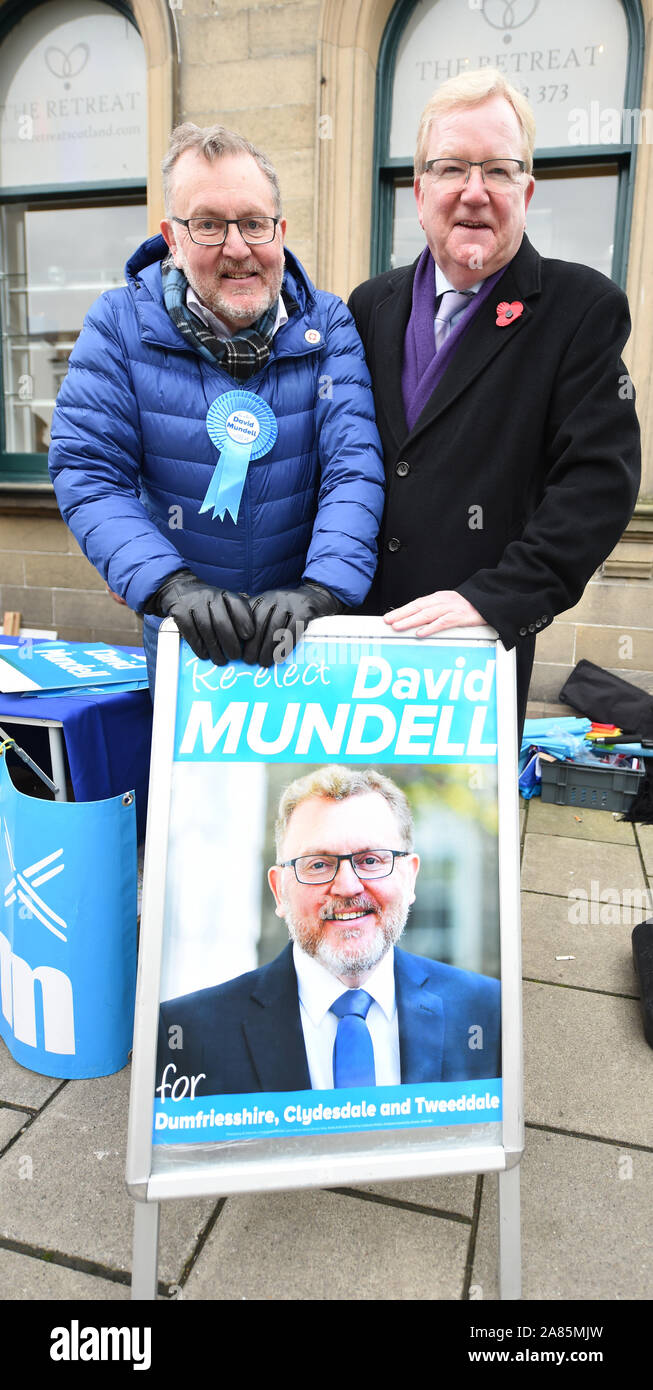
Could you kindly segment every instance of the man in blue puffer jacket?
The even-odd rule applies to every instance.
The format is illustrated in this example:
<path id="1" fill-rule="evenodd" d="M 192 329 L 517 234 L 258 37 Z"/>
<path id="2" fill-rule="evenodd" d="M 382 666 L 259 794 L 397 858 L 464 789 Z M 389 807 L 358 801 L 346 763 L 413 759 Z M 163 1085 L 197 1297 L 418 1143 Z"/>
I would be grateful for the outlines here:
<path id="1" fill-rule="evenodd" d="M 361 345 L 349 312 L 336 296 L 316 291 L 297 259 L 285 251 L 278 180 L 266 156 L 239 136 L 219 126 L 204 130 L 188 123 L 175 130 L 164 164 L 167 215 L 159 235 L 147 240 L 127 263 L 127 287 L 104 293 L 91 309 L 72 355 L 54 415 L 49 465 L 62 515 L 113 593 L 144 616 L 144 643 L 152 675 L 159 622 L 169 613 L 196 654 L 219 665 L 238 658 L 267 665 L 286 656 L 309 619 L 360 605 L 368 592 L 376 565 L 376 538 L 383 505 L 383 467 L 369 379 Z"/>

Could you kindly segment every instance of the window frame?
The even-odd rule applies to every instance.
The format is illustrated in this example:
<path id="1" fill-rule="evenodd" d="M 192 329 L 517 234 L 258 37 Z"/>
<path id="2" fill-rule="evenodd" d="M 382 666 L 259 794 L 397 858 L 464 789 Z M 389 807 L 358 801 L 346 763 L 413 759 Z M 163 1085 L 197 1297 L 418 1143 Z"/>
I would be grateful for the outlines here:
<path id="1" fill-rule="evenodd" d="M 413 164 L 402 158 L 392 158 L 388 155 L 396 61 L 403 30 L 420 0 L 397 0 L 388 20 L 380 47 L 376 87 L 374 151 L 375 180 L 373 197 L 370 272 L 373 276 L 390 269 L 395 180 L 413 178 Z M 614 144 L 595 146 L 569 146 L 535 150 L 534 172 L 583 166 L 616 163 L 619 167 L 613 258 L 611 278 L 623 289 L 626 281 L 637 154 L 636 143 Z M 624 109 L 636 109 L 640 104 L 643 77 L 645 30 L 640 0 L 621 0 L 627 26 L 628 52 L 623 102 Z"/>
<path id="2" fill-rule="evenodd" d="M 107 203 L 147 204 L 147 180 L 143 178 L 79 184 L 0 186 L 0 206 L 21 202 L 45 206 L 81 201 L 88 206 L 101 206 Z M 13 453 L 7 451 L 6 417 L 4 387 L 4 355 L 0 351 L 0 493 L 22 491 L 52 495 L 54 490 L 48 474 L 46 453 Z M 12 29 L 32 11 L 48 3 L 52 0 L 10 0 L 0 10 L 0 46 Z M 127 18 L 140 34 L 133 12 L 125 0 L 100 0 L 103 4 Z M 5 337 L 0 307 L 0 341 Z"/>

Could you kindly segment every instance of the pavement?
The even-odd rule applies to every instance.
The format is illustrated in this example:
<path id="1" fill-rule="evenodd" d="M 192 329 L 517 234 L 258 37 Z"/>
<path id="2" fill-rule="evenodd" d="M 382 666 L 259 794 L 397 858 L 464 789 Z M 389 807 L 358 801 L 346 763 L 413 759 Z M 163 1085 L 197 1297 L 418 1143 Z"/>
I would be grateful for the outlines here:
<path id="1" fill-rule="evenodd" d="M 539 798 L 521 805 L 526 1149 L 521 1168 L 524 1300 L 643 1300 L 650 1297 L 653 1272 L 651 1217 L 653 1182 L 653 1052 L 644 1039 L 629 941 L 634 923 L 652 914 L 645 895 L 653 879 L 653 826 L 623 824 L 610 813 L 545 805 Z M 159 1254 L 159 1297 L 192 1300 L 493 1300 L 498 1298 L 496 1176 L 471 1175 L 331 1190 L 165 1202 L 162 1206 Z M 60 1082 L 23 1069 L 0 1042 L 0 1295 L 6 1300 L 129 1300 L 133 1206 L 123 1185 L 130 1068 L 104 1079 Z"/>

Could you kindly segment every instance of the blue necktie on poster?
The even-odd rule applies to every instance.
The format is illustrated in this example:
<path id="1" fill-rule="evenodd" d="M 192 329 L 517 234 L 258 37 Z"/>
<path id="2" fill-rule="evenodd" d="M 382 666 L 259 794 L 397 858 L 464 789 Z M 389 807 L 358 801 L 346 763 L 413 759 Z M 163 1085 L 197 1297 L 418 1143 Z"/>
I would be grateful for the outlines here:
<path id="1" fill-rule="evenodd" d="M 333 1004 L 330 1011 L 339 1018 L 333 1056 L 334 1087 L 339 1087 L 372 1086 L 376 1084 L 373 1044 L 366 1021 L 366 1016 L 373 1001 L 368 992 L 360 990 L 346 990 Z"/>
<path id="2" fill-rule="evenodd" d="M 241 390 L 227 392 L 216 398 L 209 408 L 206 419 L 207 432 L 220 454 L 199 513 L 212 509 L 213 520 L 218 515 L 223 522 L 227 511 L 236 523 L 250 459 L 256 459 L 267 453 L 276 441 L 278 430 L 277 420 L 269 406 L 252 392 Z"/>

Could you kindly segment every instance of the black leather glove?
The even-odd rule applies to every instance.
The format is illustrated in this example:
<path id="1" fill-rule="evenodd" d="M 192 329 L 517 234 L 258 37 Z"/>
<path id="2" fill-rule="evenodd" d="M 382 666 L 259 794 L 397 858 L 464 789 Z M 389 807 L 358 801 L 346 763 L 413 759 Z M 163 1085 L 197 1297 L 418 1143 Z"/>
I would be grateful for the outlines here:
<path id="1" fill-rule="evenodd" d="M 196 577 L 190 570 L 183 569 L 169 576 L 147 602 L 144 611 L 159 617 L 172 616 L 182 636 L 197 656 L 204 660 L 211 660 L 217 667 L 242 658 L 242 644 L 255 636 L 255 625 L 249 602 L 243 595 L 210 585 Z"/>
<path id="2" fill-rule="evenodd" d="M 269 666 L 288 657 L 306 625 L 312 619 L 344 612 L 346 608 L 327 588 L 307 580 L 301 587 L 291 590 L 282 589 L 266 591 L 250 601 L 255 623 L 255 634 L 244 646 L 244 660 L 249 663 Z"/>

